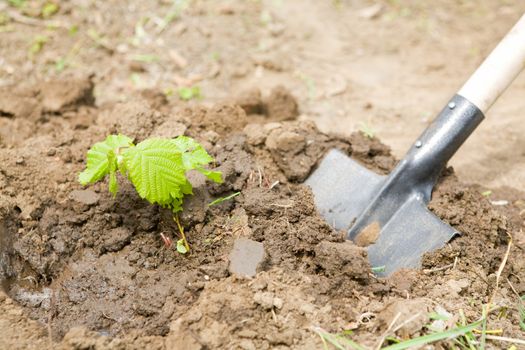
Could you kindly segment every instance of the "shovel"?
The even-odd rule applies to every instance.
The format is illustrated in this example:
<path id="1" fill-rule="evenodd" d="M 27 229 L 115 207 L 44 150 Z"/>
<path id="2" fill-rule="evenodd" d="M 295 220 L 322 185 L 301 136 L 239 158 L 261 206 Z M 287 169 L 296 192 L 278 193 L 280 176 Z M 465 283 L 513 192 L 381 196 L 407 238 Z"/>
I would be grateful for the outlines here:
<path id="1" fill-rule="evenodd" d="M 347 230 L 347 238 L 362 246 L 367 246 L 369 262 L 379 276 L 386 276 L 402 268 L 419 268 L 422 254 L 442 247 L 459 232 L 435 216 L 427 207 L 435 183 L 449 160 L 484 118 L 484 114 L 525 66 L 525 14 L 516 24 L 459 91 L 447 104 L 437 117 L 415 142 L 405 156 L 388 176 L 379 175 L 367 169 L 340 151 L 335 149 L 329 151 L 305 183 L 312 189 L 318 210 L 328 223 L 338 230 Z"/>

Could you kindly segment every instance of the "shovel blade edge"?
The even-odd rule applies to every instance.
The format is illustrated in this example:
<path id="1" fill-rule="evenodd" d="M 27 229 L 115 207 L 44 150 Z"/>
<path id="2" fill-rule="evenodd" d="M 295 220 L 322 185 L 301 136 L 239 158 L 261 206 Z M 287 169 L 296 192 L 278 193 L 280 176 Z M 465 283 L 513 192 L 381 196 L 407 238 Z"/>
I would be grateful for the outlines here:
<path id="1" fill-rule="evenodd" d="M 427 208 L 425 203 L 415 197 L 401 204 L 399 209 L 386 223 L 381 229 L 379 236 L 375 243 L 368 247 L 368 257 L 372 267 L 385 267 L 376 275 L 387 276 L 396 271 L 403 268 L 420 268 L 423 254 L 441 248 L 459 232 L 441 220 Z"/>

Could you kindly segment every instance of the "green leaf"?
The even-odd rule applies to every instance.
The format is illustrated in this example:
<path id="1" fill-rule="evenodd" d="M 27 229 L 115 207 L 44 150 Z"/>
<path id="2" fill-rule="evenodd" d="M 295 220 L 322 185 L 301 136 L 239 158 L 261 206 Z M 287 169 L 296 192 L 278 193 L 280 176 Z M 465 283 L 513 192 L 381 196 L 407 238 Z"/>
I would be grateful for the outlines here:
<path id="1" fill-rule="evenodd" d="M 176 247 L 178 252 L 182 254 L 186 254 L 188 251 L 186 247 L 183 239 L 181 239 L 177 241 L 177 243 Z"/>
<path id="2" fill-rule="evenodd" d="M 223 181 L 222 177 L 222 173 L 218 171 L 212 171 L 202 168 L 197 168 L 196 170 L 200 172 L 204 175 L 209 179 L 217 183 L 222 183 Z"/>
<path id="3" fill-rule="evenodd" d="M 204 169 L 203 166 L 208 164 L 213 161 L 213 159 L 200 144 L 190 137 L 184 136 L 179 136 L 172 140 L 182 154 L 183 165 L 186 170 L 190 170 L 195 169 L 203 174 L 209 179 L 217 183 L 222 183 L 222 173 L 220 172 Z"/>
<path id="4" fill-rule="evenodd" d="M 174 208 L 179 208 L 184 194 L 183 191 L 188 185 L 182 160 L 182 156 L 177 146 L 169 139 L 152 138 L 144 141 L 133 147 L 128 149 L 122 154 L 126 169 L 128 170 L 128 176 L 141 197 L 153 203 Z"/>
<path id="5" fill-rule="evenodd" d="M 109 135 L 105 141 L 96 143 L 87 153 L 87 164 L 86 169 L 79 174 L 79 181 L 82 185 L 86 185 L 90 183 L 94 183 L 104 178 L 110 171 L 109 163 L 110 151 L 117 155 L 119 149 L 133 146 L 132 139 L 123 135 Z M 116 163 L 116 156 L 112 161 Z"/>
<path id="6" fill-rule="evenodd" d="M 208 164 L 214 160 L 206 151 L 202 146 L 193 139 L 189 137 L 185 136 L 178 136 L 178 137 L 171 140 L 176 146 L 179 151 L 183 154 L 183 163 L 186 170 L 190 170 Z"/>

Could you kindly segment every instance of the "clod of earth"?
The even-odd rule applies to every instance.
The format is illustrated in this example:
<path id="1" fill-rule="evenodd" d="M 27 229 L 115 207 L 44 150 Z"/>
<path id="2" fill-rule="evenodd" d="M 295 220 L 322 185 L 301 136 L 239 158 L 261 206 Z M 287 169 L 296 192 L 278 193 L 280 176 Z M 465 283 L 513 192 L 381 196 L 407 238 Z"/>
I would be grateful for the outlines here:
<path id="1" fill-rule="evenodd" d="M 72 199 L 80 203 L 88 205 L 92 205 L 97 204 L 100 198 L 100 195 L 93 191 L 88 189 L 84 190 L 75 190 L 71 192 L 70 197 Z"/>

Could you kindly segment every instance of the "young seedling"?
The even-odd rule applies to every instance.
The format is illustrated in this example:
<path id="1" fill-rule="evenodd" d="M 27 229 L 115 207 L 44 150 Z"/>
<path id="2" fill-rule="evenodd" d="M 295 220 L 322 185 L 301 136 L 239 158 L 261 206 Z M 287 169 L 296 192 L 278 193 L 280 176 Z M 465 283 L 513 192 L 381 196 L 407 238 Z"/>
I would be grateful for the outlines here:
<path id="1" fill-rule="evenodd" d="M 375 131 L 374 130 L 368 122 L 360 122 L 359 125 L 360 125 L 359 130 L 364 136 L 370 139 L 373 139 L 375 135 Z"/>
<path id="2" fill-rule="evenodd" d="M 178 94 L 180 99 L 186 101 L 188 101 L 192 99 L 198 99 L 202 97 L 200 88 L 198 86 L 195 86 L 191 87 L 183 87 L 178 90 Z"/>
<path id="3" fill-rule="evenodd" d="M 186 176 L 186 172 L 193 169 L 199 171 L 209 179 L 217 183 L 222 183 L 222 176 L 220 172 L 205 169 L 204 166 L 210 163 L 213 159 L 202 146 L 190 137 L 182 136 L 173 139 L 159 138 L 148 139 L 135 145 L 130 137 L 120 135 L 109 135 L 105 141 L 96 143 L 87 153 L 87 168 L 78 175 L 79 182 L 83 185 L 95 183 L 102 180 L 109 174 L 109 190 L 115 197 L 118 191 L 117 171 L 128 178 L 134 186 L 140 197 L 153 204 L 157 204 L 172 210 L 181 238 L 177 243 L 177 250 L 184 254 L 190 249 L 177 214 L 182 210 L 183 199 L 185 195 L 192 194 L 192 186 Z"/>

